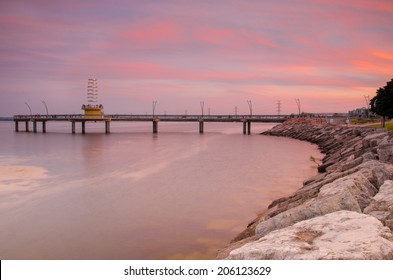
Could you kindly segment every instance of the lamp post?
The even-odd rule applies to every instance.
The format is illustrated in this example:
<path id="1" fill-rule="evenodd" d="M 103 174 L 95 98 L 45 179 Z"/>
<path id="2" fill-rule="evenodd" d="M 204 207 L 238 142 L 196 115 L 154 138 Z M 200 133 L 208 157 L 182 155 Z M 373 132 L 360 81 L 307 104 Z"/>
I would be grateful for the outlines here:
<path id="1" fill-rule="evenodd" d="M 30 116 L 32 116 L 32 111 L 28 103 L 26 102 L 23 103 L 28 107 L 28 108 L 30 112 Z"/>
<path id="2" fill-rule="evenodd" d="M 44 100 L 40 101 L 44 104 L 46 111 L 46 115 L 48 115 L 48 108 L 46 102 Z"/>
<path id="3" fill-rule="evenodd" d="M 201 111 L 202 119 L 204 115 L 204 101 L 200 101 Z"/>
<path id="4" fill-rule="evenodd" d="M 298 116 L 300 117 L 301 112 L 301 108 L 300 99 L 295 99 L 296 105 L 297 103 L 298 111 Z"/>
<path id="5" fill-rule="evenodd" d="M 154 101 L 152 102 L 153 112 L 153 119 L 155 116 L 155 110 L 157 102 L 158 101 Z"/>
<path id="6" fill-rule="evenodd" d="M 249 108 L 250 113 L 250 117 L 252 117 L 252 101 L 251 100 L 247 100 L 247 101 Z"/>

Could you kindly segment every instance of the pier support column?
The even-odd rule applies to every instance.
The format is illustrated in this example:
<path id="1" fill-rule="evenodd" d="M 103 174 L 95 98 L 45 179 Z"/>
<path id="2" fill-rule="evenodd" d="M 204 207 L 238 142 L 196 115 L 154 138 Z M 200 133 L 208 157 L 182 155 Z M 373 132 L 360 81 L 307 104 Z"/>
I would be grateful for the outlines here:
<path id="1" fill-rule="evenodd" d="M 204 133 L 204 122 L 203 121 L 199 121 L 199 133 L 202 134 Z"/>
<path id="2" fill-rule="evenodd" d="M 153 121 L 153 132 L 154 134 L 158 133 L 158 121 L 154 120 Z"/>
<path id="3" fill-rule="evenodd" d="M 71 122 L 72 126 L 72 134 L 75 134 L 75 121 L 73 121 Z"/>
<path id="4" fill-rule="evenodd" d="M 108 134 L 110 133 L 110 121 L 105 121 L 105 133 Z"/>
<path id="5" fill-rule="evenodd" d="M 33 132 L 36 133 L 37 133 L 37 121 L 33 121 Z"/>
<path id="6" fill-rule="evenodd" d="M 243 121 L 243 134 L 246 135 L 247 131 L 247 125 L 246 121 Z"/>
<path id="7" fill-rule="evenodd" d="M 81 122 L 82 126 L 82 134 L 85 134 L 86 130 L 86 126 L 85 121 L 83 121 Z"/>
<path id="8" fill-rule="evenodd" d="M 19 132 L 19 121 L 15 121 L 15 132 Z"/>
<path id="9" fill-rule="evenodd" d="M 46 133 L 46 121 L 42 121 L 42 132 L 45 133 Z"/>
<path id="10" fill-rule="evenodd" d="M 252 134 L 251 133 L 251 121 L 249 121 L 247 122 L 248 130 L 248 135 Z"/>
<path id="11" fill-rule="evenodd" d="M 25 121 L 25 128 L 26 132 L 29 132 L 29 121 Z"/>

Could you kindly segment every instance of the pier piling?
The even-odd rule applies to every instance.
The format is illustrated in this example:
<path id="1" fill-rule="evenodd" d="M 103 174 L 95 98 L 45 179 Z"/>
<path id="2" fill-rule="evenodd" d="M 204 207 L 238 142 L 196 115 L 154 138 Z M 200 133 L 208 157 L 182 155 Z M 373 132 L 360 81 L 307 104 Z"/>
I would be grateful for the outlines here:
<path id="1" fill-rule="evenodd" d="M 86 128 L 85 121 L 80 122 L 82 123 L 82 134 L 85 134 L 86 130 Z"/>
<path id="2" fill-rule="evenodd" d="M 203 121 L 199 121 L 199 133 L 202 134 L 204 133 L 204 122 Z"/>
<path id="3" fill-rule="evenodd" d="M 105 121 L 105 133 L 108 134 L 110 133 L 110 121 Z"/>
<path id="4" fill-rule="evenodd" d="M 158 133 L 158 121 L 157 120 L 153 120 L 153 132 L 154 134 Z"/>

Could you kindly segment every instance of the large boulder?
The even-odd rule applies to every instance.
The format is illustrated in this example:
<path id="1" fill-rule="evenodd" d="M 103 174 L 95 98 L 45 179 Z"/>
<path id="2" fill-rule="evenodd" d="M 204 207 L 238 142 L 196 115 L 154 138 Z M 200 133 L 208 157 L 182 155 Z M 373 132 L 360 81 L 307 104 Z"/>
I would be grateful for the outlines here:
<path id="1" fill-rule="evenodd" d="M 345 191 L 332 195 L 333 196 L 312 199 L 296 207 L 290 209 L 260 223 L 256 227 L 256 236 L 259 238 L 264 236 L 272 231 L 290 226 L 298 222 L 320 216 L 337 211 L 346 210 L 361 212 L 361 210 L 357 201 L 349 191 Z"/>
<path id="2" fill-rule="evenodd" d="M 387 137 L 388 132 L 386 131 L 382 131 L 384 132 L 374 133 L 373 133 L 364 137 L 363 140 L 363 146 L 366 148 L 373 146 L 377 145 L 371 142 L 379 141 L 377 143 L 382 140 L 386 135 Z"/>
<path id="3" fill-rule="evenodd" d="M 372 201 L 369 206 L 364 209 L 364 213 L 371 215 L 375 217 L 381 221 L 387 226 L 389 226 L 392 231 L 393 229 L 393 181 L 387 179 L 380 188 L 379 192 L 375 195 Z"/>
<path id="4" fill-rule="evenodd" d="M 393 180 L 393 164 L 384 163 L 376 160 L 370 160 L 365 162 L 364 162 L 358 166 L 354 167 L 354 168 L 342 173 L 342 177 L 346 176 L 353 173 L 358 172 L 367 178 L 377 189 L 387 180 Z"/>
<path id="5" fill-rule="evenodd" d="M 383 226 L 382 222 L 371 216 L 351 211 L 339 211 L 333 213 L 300 222 L 286 228 L 272 232 L 256 241 L 247 244 L 235 250 L 231 251 L 227 259 L 265 259 L 263 260 L 274 259 L 280 260 L 287 259 L 293 260 L 300 259 L 357 259 L 362 260 L 367 259 L 380 260 L 393 258 L 393 235 L 389 228 Z"/>
<path id="6" fill-rule="evenodd" d="M 337 195 L 342 193 L 349 192 L 358 203 L 359 207 L 363 210 L 365 208 L 371 203 L 373 196 L 377 193 L 377 189 L 371 184 L 367 178 L 360 173 L 355 173 L 344 177 L 340 178 L 336 180 L 331 183 L 325 185 L 321 188 L 319 192 L 318 197 L 320 199 Z"/>
<path id="7" fill-rule="evenodd" d="M 377 153 L 378 151 L 379 160 L 383 162 L 393 164 L 393 142 L 384 141 L 378 146 Z"/>

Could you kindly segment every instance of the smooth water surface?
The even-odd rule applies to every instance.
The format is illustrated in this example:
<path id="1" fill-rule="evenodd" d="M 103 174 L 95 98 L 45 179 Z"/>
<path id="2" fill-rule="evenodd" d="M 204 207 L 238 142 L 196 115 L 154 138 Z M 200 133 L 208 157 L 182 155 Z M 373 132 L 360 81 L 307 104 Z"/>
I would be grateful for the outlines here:
<path id="1" fill-rule="evenodd" d="M 321 157 L 317 147 L 298 140 L 258 135 L 273 124 L 252 124 L 253 135 L 242 135 L 242 124 L 205 123 L 205 134 L 198 134 L 198 123 L 159 123 L 159 134 L 151 134 L 151 123 L 112 123 L 111 134 L 105 136 L 102 123 L 88 124 L 86 134 L 71 134 L 71 125 L 67 123 L 47 123 L 47 134 L 38 133 L 14 132 L 13 122 L 0 122 L 0 259 L 213 259 L 217 250 L 225 246 L 234 237 L 245 228 L 248 223 L 273 200 L 289 194 L 301 186 L 304 179 L 317 173 L 314 164 L 309 160 L 310 156 Z"/>

